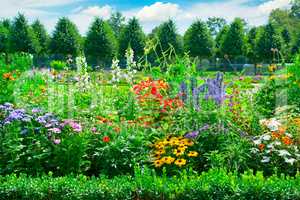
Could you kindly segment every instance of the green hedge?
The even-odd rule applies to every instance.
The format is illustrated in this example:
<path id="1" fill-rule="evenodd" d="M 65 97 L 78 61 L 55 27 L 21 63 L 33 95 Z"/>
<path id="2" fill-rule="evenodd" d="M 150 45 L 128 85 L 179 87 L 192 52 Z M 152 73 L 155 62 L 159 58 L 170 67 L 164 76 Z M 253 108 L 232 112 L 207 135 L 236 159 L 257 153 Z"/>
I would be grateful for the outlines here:
<path id="1" fill-rule="evenodd" d="M 242 175 L 228 173 L 222 169 L 213 169 L 200 175 L 191 175 L 183 174 L 177 177 L 157 176 L 150 170 L 144 168 L 143 172 L 137 170 L 134 177 L 124 176 L 116 177 L 112 179 L 107 179 L 106 177 L 92 178 L 84 176 L 71 177 L 73 176 L 55 178 L 48 176 L 33 178 L 22 175 L 18 177 L 15 175 L 9 175 L 4 177 L 0 177 L 0 199 L 28 199 L 32 200 L 41 199 L 86 199 L 161 199 L 176 199 L 180 200 L 197 199 L 245 199 L 249 200 L 254 199 L 289 199 L 293 200 L 300 199 L 300 177 L 299 173 L 295 178 L 273 176 L 265 179 L 261 173 L 252 174 L 252 172 L 248 172 Z"/>

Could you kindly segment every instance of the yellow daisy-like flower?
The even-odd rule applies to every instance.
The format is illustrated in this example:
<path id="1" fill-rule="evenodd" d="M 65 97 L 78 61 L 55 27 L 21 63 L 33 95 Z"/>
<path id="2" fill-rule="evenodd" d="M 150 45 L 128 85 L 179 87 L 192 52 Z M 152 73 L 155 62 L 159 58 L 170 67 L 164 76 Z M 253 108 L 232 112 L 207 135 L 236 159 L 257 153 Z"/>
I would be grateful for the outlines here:
<path id="1" fill-rule="evenodd" d="M 194 142 L 193 141 L 189 139 L 185 139 L 184 142 L 185 145 L 189 146 L 193 146 L 194 144 Z"/>
<path id="2" fill-rule="evenodd" d="M 178 159 L 173 163 L 176 165 L 180 167 L 184 166 L 186 164 L 186 160 L 184 159 Z"/>
<path id="3" fill-rule="evenodd" d="M 172 146 L 176 146 L 179 145 L 180 141 L 176 138 L 177 139 L 171 139 L 169 144 Z"/>
<path id="4" fill-rule="evenodd" d="M 178 149 L 180 149 L 184 151 L 188 148 L 186 145 L 182 144 L 181 143 L 178 147 Z"/>
<path id="5" fill-rule="evenodd" d="M 165 145 L 163 142 L 159 142 L 154 145 L 156 149 L 162 149 L 166 146 Z"/>
<path id="6" fill-rule="evenodd" d="M 155 160 L 154 162 L 154 166 L 158 168 L 162 166 L 164 163 L 162 160 Z"/>
<path id="7" fill-rule="evenodd" d="M 198 156 L 198 152 L 194 151 L 190 151 L 188 154 L 189 157 L 197 157 Z"/>
<path id="8" fill-rule="evenodd" d="M 181 149 L 176 149 L 173 151 L 174 155 L 178 156 L 176 157 L 180 156 L 184 154 L 184 151 Z"/>
<path id="9" fill-rule="evenodd" d="M 163 149 L 159 149 L 161 150 L 155 151 L 156 156 L 157 155 L 161 155 L 165 153 L 165 150 Z"/>
<path id="10" fill-rule="evenodd" d="M 166 164 L 172 164 L 174 161 L 176 159 L 170 156 L 167 157 L 163 157 L 161 160 Z"/>

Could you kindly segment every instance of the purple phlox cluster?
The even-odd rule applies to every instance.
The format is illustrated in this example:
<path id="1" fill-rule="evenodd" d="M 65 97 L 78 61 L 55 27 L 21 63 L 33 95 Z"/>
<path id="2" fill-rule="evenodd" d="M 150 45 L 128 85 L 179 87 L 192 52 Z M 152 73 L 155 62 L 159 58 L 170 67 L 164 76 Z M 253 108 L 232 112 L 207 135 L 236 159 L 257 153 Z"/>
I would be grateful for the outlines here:
<path id="1" fill-rule="evenodd" d="M 13 109 L 13 104 L 9 103 L 5 103 L 2 105 L 0 105 L 0 110 L 6 112 L 12 111 Z"/>
<path id="2" fill-rule="evenodd" d="M 68 125 L 69 126 L 73 129 L 73 131 L 77 132 L 81 132 L 82 130 L 82 126 L 78 123 L 71 119 L 66 119 L 68 120 L 64 120 L 64 122 L 60 125 L 63 127 Z"/>
<path id="3" fill-rule="evenodd" d="M 208 130 L 210 126 L 207 124 L 206 124 L 198 130 L 190 132 L 185 135 L 185 138 L 194 139 L 202 132 Z"/>

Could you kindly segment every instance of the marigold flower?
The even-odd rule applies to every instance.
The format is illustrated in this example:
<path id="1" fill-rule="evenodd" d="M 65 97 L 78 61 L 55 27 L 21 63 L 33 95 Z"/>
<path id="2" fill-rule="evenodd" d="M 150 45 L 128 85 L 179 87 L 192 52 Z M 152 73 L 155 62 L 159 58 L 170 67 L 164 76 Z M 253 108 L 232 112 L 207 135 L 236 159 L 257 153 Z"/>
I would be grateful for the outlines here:
<path id="1" fill-rule="evenodd" d="M 110 142 L 110 137 L 109 136 L 105 136 L 102 138 L 103 142 L 107 143 Z"/>
<path id="2" fill-rule="evenodd" d="M 198 156 L 198 152 L 194 151 L 190 151 L 188 154 L 189 157 L 197 157 Z"/>
<path id="3" fill-rule="evenodd" d="M 173 163 L 176 165 L 180 167 L 184 166 L 186 164 L 186 160 L 184 159 L 178 159 Z"/>

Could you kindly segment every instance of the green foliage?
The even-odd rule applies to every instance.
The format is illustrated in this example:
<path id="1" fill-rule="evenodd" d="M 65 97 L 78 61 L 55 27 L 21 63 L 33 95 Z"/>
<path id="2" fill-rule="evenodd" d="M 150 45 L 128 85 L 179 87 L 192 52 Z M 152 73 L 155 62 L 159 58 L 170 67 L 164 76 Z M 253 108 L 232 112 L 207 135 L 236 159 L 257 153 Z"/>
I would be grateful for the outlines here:
<path id="1" fill-rule="evenodd" d="M 120 35 L 120 34 L 122 31 L 125 25 L 125 18 L 122 14 L 122 13 L 117 11 L 117 12 L 112 13 L 108 21 L 108 22 L 110 25 L 111 26 L 116 38 L 119 39 Z"/>
<path id="2" fill-rule="evenodd" d="M 124 58 L 126 51 L 129 47 L 134 51 L 134 60 L 138 61 L 144 54 L 145 40 L 145 35 L 139 22 L 137 18 L 132 18 L 124 28 L 121 33 L 119 40 L 119 56 L 120 58 Z"/>
<path id="3" fill-rule="evenodd" d="M 33 178 L 22 175 L 18 177 L 14 175 L 4 177 L 0 177 L 0 199 L 32 199 L 36 200 L 47 199 L 71 199 L 106 199 L 111 200 L 122 199 L 172 199 L 176 200 L 185 199 L 198 199 L 202 200 L 213 199 L 251 199 L 249 200 L 260 199 L 264 200 L 271 199 L 280 199 L 284 200 L 293 199 L 299 199 L 299 175 L 296 178 L 272 176 L 266 180 L 259 171 L 255 175 L 250 171 L 239 176 L 235 174 L 229 173 L 222 169 L 213 169 L 206 173 L 199 175 L 192 175 L 184 173 L 179 177 L 159 177 L 147 168 L 143 170 L 137 169 L 134 177 L 124 176 L 116 177 L 112 179 L 108 179 L 104 177 L 94 178 L 89 178 L 81 175 L 76 177 L 71 176 L 65 177 L 54 178 L 50 176 L 45 176 L 38 178 Z"/>
<path id="4" fill-rule="evenodd" d="M 68 55 L 75 56 L 79 55 L 79 54 L 81 50 L 81 40 L 80 35 L 76 26 L 76 25 L 67 18 L 63 17 L 65 18 L 60 18 L 55 27 L 55 30 L 52 36 L 49 48 L 51 53 L 56 55 L 65 57 Z"/>
<path id="5" fill-rule="evenodd" d="M 158 44 L 156 48 L 156 53 L 160 56 L 158 57 L 164 56 L 170 52 L 172 46 L 174 49 L 176 54 L 180 55 L 183 51 L 183 48 L 182 41 L 180 41 L 180 38 L 177 32 L 175 23 L 171 20 L 170 20 L 166 22 L 165 22 L 159 26 L 155 35 L 155 38 L 156 36 L 158 40 Z"/>
<path id="6" fill-rule="evenodd" d="M 1 22 L 0 25 L 0 53 L 8 53 L 9 51 L 9 29 L 7 29 Z"/>
<path id="7" fill-rule="evenodd" d="M 50 66 L 52 69 L 59 70 L 63 70 L 67 68 L 67 63 L 63 61 L 58 60 L 54 60 L 50 62 Z"/>
<path id="8" fill-rule="evenodd" d="M 200 21 L 195 21 L 186 32 L 184 36 L 184 43 L 185 51 L 190 53 L 189 54 L 193 57 L 206 58 L 208 58 L 213 55 L 213 40 L 209 31 L 205 23 Z"/>
<path id="9" fill-rule="evenodd" d="M 280 34 L 273 24 L 270 23 L 265 26 L 264 26 L 262 30 L 259 34 L 255 51 L 261 61 L 271 62 L 272 61 L 278 61 L 273 59 L 278 57 L 276 56 L 278 55 L 273 54 L 275 53 L 270 50 L 273 49 L 277 49 L 279 52 L 282 48 L 282 39 Z"/>
<path id="10" fill-rule="evenodd" d="M 234 20 L 230 26 L 230 27 L 223 40 L 221 44 L 221 51 L 225 56 L 225 54 L 229 56 L 229 58 L 233 59 L 237 57 L 238 56 L 245 55 L 245 37 L 244 22 L 240 19 L 238 18 Z"/>
<path id="11" fill-rule="evenodd" d="M 212 36 L 217 36 L 218 34 L 223 28 L 227 23 L 225 19 L 224 18 L 214 17 L 209 17 L 206 23 L 207 23 L 208 26 Z"/>
<path id="12" fill-rule="evenodd" d="M 38 53 L 39 52 L 41 47 L 40 46 L 38 39 L 35 34 L 31 27 L 29 26 L 27 21 L 24 15 L 20 14 L 14 19 L 14 20 L 13 24 L 11 28 L 10 38 L 11 50 L 14 52 L 36 53 Z"/>
<path id="13" fill-rule="evenodd" d="M 37 20 L 32 24 L 32 28 L 35 34 L 37 39 L 39 42 L 40 48 L 39 52 L 36 52 L 40 55 L 46 55 L 48 52 L 48 48 L 50 40 L 50 39 L 46 30 L 43 24 L 38 20 Z"/>
<path id="14" fill-rule="evenodd" d="M 85 55 L 89 55 L 88 59 L 91 59 L 96 65 L 105 67 L 105 65 L 110 63 L 112 59 L 116 54 L 117 45 L 115 37 L 113 32 L 109 24 L 103 20 L 99 18 L 96 18 L 92 24 L 87 34 L 87 36 L 85 40 Z"/>

